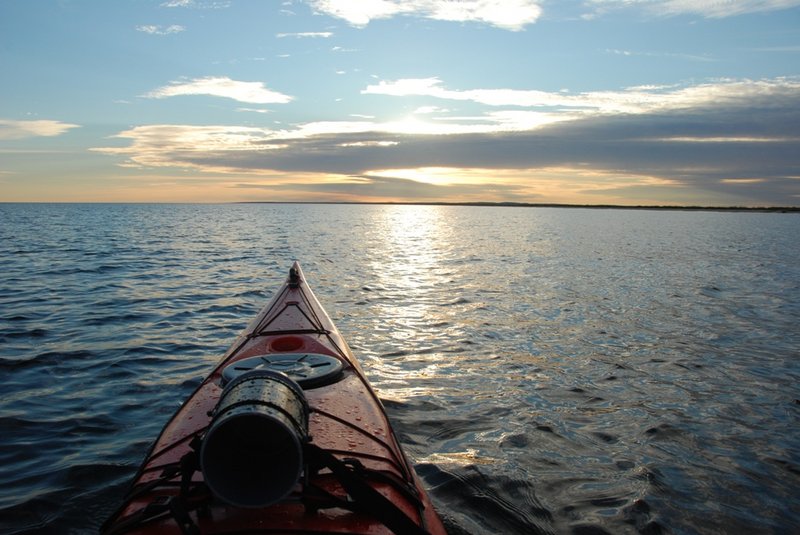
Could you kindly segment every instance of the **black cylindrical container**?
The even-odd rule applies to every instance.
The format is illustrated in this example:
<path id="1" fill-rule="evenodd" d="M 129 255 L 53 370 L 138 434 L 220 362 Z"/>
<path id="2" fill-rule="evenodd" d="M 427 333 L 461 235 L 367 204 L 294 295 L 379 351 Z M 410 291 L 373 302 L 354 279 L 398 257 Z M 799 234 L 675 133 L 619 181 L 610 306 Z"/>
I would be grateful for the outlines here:
<path id="1" fill-rule="evenodd" d="M 282 373 L 266 370 L 257 370 L 243 374 L 227 384 L 221 395 L 208 430 L 203 440 L 200 455 L 201 468 L 207 485 L 216 496 L 229 504 L 242 507 L 263 507 L 280 501 L 290 493 L 300 478 L 303 467 L 303 445 L 308 439 L 308 405 L 301 387 Z"/>

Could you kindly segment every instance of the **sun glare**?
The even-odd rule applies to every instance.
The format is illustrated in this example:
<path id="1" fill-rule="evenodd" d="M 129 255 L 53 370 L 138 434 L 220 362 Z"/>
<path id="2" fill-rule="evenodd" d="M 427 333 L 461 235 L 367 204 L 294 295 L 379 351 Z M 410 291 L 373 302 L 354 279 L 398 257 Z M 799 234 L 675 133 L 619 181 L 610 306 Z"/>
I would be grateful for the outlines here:
<path id="1" fill-rule="evenodd" d="M 439 245 L 448 243 L 448 231 L 443 211 L 446 207 L 402 205 L 404 206 L 383 206 L 381 221 L 376 227 L 375 246 L 379 250 L 375 258 L 392 258 L 389 266 L 382 261 L 374 266 L 376 275 L 380 278 L 382 286 L 394 288 L 401 295 L 414 295 L 415 306 L 426 306 L 426 294 L 438 281 L 437 270 L 442 262 L 442 249 Z M 418 310 L 414 316 L 424 315 L 424 311 Z"/>

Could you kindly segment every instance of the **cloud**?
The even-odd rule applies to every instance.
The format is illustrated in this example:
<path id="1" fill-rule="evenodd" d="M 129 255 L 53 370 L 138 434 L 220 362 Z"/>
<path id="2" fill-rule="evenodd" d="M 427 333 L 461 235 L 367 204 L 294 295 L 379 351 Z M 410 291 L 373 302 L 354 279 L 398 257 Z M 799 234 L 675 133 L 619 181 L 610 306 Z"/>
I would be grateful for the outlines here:
<path id="1" fill-rule="evenodd" d="M 350 0 L 307 0 L 315 11 L 345 20 L 353 26 L 364 27 L 374 20 L 391 18 L 400 15 L 406 15 L 444 21 L 463 22 L 479 22 L 507 30 L 518 31 L 535 22 L 541 15 L 541 0 L 463 0 L 459 1 L 445 0 L 361 0 L 357 2 Z"/>
<path id="2" fill-rule="evenodd" d="M 298 38 L 329 38 L 333 36 L 333 32 L 297 32 L 293 33 L 280 33 L 276 34 L 276 38 L 285 38 L 289 37 Z"/>
<path id="3" fill-rule="evenodd" d="M 766 98 L 800 92 L 800 80 L 792 78 L 781 78 L 769 80 L 719 80 L 691 86 L 640 86 L 627 88 L 620 91 L 596 91 L 573 94 L 566 92 L 549 92 L 533 90 L 495 89 L 452 90 L 444 88 L 440 79 L 435 77 L 420 79 L 403 79 L 392 81 L 381 81 L 377 84 L 370 85 L 361 93 L 401 97 L 408 96 L 425 96 L 448 100 L 469 101 L 494 107 L 509 106 L 547 109 L 572 114 L 569 118 L 575 118 L 576 113 L 582 115 L 631 113 L 635 114 L 684 109 L 716 103 L 736 102 L 753 98 Z"/>
<path id="4" fill-rule="evenodd" d="M 504 193 L 569 202 L 607 202 L 651 204 L 660 199 L 666 204 L 800 204 L 800 159 L 796 150 L 800 136 L 800 84 L 795 78 L 766 80 L 718 80 L 692 86 L 638 87 L 612 92 L 514 94 L 503 102 L 522 102 L 532 108 L 490 106 L 484 114 L 463 117 L 441 116 L 436 111 L 400 121 L 382 121 L 364 116 L 358 120 L 311 122 L 280 129 L 231 126 L 143 125 L 118 133 L 117 138 L 129 140 L 128 146 L 93 149 L 99 152 L 125 158 L 128 166 L 188 168 L 204 172 L 255 177 L 272 173 L 324 173 L 363 178 L 347 185 L 353 192 L 361 185 L 391 187 L 375 177 L 409 180 L 454 188 L 427 191 L 451 191 L 468 184 L 472 195 L 482 190 L 487 198 L 494 198 L 493 185 L 508 185 Z M 456 100 L 466 98 L 493 103 L 484 90 L 448 91 L 439 82 L 408 82 L 384 85 L 385 93 L 397 96 L 435 93 Z"/>
<path id="5" fill-rule="evenodd" d="M 682 59 L 690 61 L 703 62 L 713 62 L 717 60 L 707 55 L 699 55 L 661 52 L 657 53 L 649 52 L 639 52 L 627 50 L 615 49 L 606 49 L 605 52 L 609 54 L 630 57 L 634 56 L 643 57 L 661 58 L 661 57 Z"/>
<path id="6" fill-rule="evenodd" d="M 71 129 L 80 127 L 80 125 L 71 124 L 53 120 L 42 120 L 24 121 L 0 119 L 0 140 L 6 140 L 21 139 L 33 137 L 51 137 L 60 135 Z"/>
<path id="7" fill-rule="evenodd" d="M 229 0 L 170 0 L 159 5 L 160 7 L 171 8 L 185 7 L 189 8 L 206 9 L 222 9 L 230 7 L 231 3 Z"/>
<path id="8" fill-rule="evenodd" d="M 264 114 L 272 112 L 271 111 L 271 110 L 260 108 L 253 108 L 241 107 L 236 109 L 237 112 L 247 112 Z"/>
<path id="9" fill-rule="evenodd" d="M 413 114 L 424 114 L 443 113 L 448 112 L 448 109 L 442 108 L 435 106 L 421 106 L 414 110 Z"/>
<path id="10" fill-rule="evenodd" d="M 612 10 L 627 8 L 640 8 L 660 16 L 672 16 L 684 14 L 694 14 L 709 18 L 721 18 L 758 12 L 782 10 L 800 6 L 800 0 L 729 0 L 725 1 L 713 0 L 589 0 L 585 3 L 594 9 L 594 14 L 600 14 Z"/>
<path id="11" fill-rule="evenodd" d="M 228 98 L 242 102 L 257 104 L 280 103 L 289 103 L 293 97 L 268 89 L 262 82 L 250 82 L 236 81 L 226 77 L 207 77 L 185 81 L 175 81 L 166 86 L 158 88 L 144 95 L 147 98 L 163 98 L 188 95 L 207 95 Z"/>
<path id="12" fill-rule="evenodd" d="M 507 201 L 530 202 L 538 197 L 517 184 L 497 184 L 488 189 L 485 184 L 454 183 L 438 184 L 398 176 L 371 174 L 373 175 L 311 175 L 300 181 L 288 177 L 256 182 L 242 182 L 235 185 L 236 188 L 265 191 L 269 193 L 271 199 L 284 197 L 290 193 L 289 199 L 297 199 L 307 196 L 312 199 L 319 199 L 322 194 L 328 201 L 409 202 L 433 202 L 445 200 L 464 202 Z"/>
<path id="13" fill-rule="evenodd" d="M 136 27 L 136 30 L 145 33 L 153 35 L 168 35 L 182 32 L 186 30 L 185 26 L 177 25 L 164 26 L 150 25 L 142 25 Z"/>

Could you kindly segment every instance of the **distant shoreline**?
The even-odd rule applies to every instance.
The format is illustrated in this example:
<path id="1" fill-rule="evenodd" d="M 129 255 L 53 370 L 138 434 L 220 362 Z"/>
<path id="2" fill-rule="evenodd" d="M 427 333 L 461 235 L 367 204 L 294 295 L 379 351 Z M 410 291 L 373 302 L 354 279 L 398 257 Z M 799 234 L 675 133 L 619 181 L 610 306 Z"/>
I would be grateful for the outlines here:
<path id="1" fill-rule="evenodd" d="M 773 206 L 757 207 L 735 206 L 690 206 L 668 205 L 641 205 L 581 204 L 501 202 L 387 202 L 339 201 L 241 201 L 219 202 L 197 202 L 175 201 L 162 202 L 154 201 L 75 201 L 71 202 L 57 201 L 0 201 L 0 206 L 14 204 L 51 204 L 68 205 L 95 204 L 168 205 L 172 204 L 187 205 L 241 204 L 312 205 L 358 205 L 409 206 L 464 206 L 487 207 L 528 208 L 603 209 L 666 211 L 700 211 L 733 212 L 788 213 L 800 213 L 800 206 Z"/>
<path id="2" fill-rule="evenodd" d="M 800 207 L 786 206 L 762 207 L 727 206 L 683 206 L 661 205 L 606 205 L 543 203 L 497 202 L 377 202 L 335 201 L 238 201 L 230 204 L 310 204 L 333 205 L 368 205 L 411 206 L 466 206 L 489 207 L 536 208 L 562 208 L 595 209 L 646 210 L 671 211 L 706 211 L 729 212 L 758 212 L 781 213 L 800 213 Z"/>

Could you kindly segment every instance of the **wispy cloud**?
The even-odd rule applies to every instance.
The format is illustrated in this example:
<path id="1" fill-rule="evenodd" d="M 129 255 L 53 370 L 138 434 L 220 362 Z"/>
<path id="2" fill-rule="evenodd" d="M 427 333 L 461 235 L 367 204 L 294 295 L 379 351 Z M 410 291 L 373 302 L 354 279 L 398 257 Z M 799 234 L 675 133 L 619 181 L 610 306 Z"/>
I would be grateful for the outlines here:
<path id="1" fill-rule="evenodd" d="M 660 16 L 672 16 L 684 14 L 693 14 L 710 18 L 721 18 L 759 12 L 787 9 L 800 6 L 800 0 L 728 0 L 724 1 L 716 0 L 589 0 L 584 3 L 592 9 L 595 14 L 600 14 L 612 10 L 628 8 L 639 8 Z"/>
<path id="2" fill-rule="evenodd" d="M 229 98 L 237 101 L 255 104 L 286 103 L 291 101 L 293 97 L 268 89 L 262 82 L 247 82 L 233 80 L 227 77 L 207 77 L 184 81 L 174 81 L 167 85 L 156 89 L 144 95 L 147 98 L 163 98 L 190 95 L 205 95 Z"/>
<path id="3" fill-rule="evenodd" d="M 459 22 L 479 22 L 507 30 L 518 31 L 535 22 L 542 13 L 541 0 L 462 0 L 457 2 L 450 0 L 364 0 L 357 2 L 350 0 L 307 0 L 317 12 L 345 20 L 353 26 L 364 27 L 374 20 L 390 18 L 401 15 L 413 16 L 437 20 Z"/>
<path id="4" fill-rule="evenodd" d="M 60 135 L 74 128 L 79 128 L 80 125 L 65 123 L 60 121 L 50 120 L 30 120 L 26 121 L 14 120 L 0 119 L 0 140 L 6 140 L 21 139 L 33 137 L 51 137 Z"/>
<path id="5" fill-rule="evenodd" d="M 296 200 L 306 198 L 317 201 L 321 196 L 331 201 L 354 201 L 393 202 L 400 200 L 413 202 L 426 201 L 438 201 L 447 199 L 465 202 L 474 201 L 528 201 L 535 200 L 540 195 L 519 184 L 496 184 L 488 188 L 485 184 L 455 183 L 441 184 L 389 175 L 353 175 L 319 174 L 309 175 L 297 181 L 295 172 L 291 175 L 277 176 L 257 181 L 237 183 L 234 187 L 254 191 L 262 190 L 271 199 Z"/>
<path id="6" fill-rule="evenodd" d="M 630 57 L 641 57 L 664 58 L 669 58 L 682 59 L 690 61 L 703 62 L 712 62 L 716 60 L 712 57 L 707 55 L 695 54 L 671 53 L 657 52 L 635 51 L 619 49 L 606 49 L 605 52 L 609 54 Z"/>
<path id="7" fill-rule="evenodd" d="M 236 109 L 237 112 L 247 112 L 264 114 L 269 113 L 272 111 L 268 109 L 259 108 L 255 108 L 241 107 Z"/>
<path id="8" fill-rule="evenodd" d="M 408 96 L 425 96 L 448 100 L 469 101 L 495 107 L 508 106 L 550 109 L 560 114 L 570 113 L 597 114 L 642 113 L 690 108 L 713 103 L 734 102 L 755 97 L 777 96 L 800 93 L 800 79 L 788 78 L 755 81 L 747 80 L 720 80 L 692 86 L 636 86 L 617 91 L 597 91 L 572 94 L 566 91 L 550 92 L 533 90 L 487 89 L 452 90 L 444 87 L 441 80 L 435 77 L 420 79 L 401 79 L 369 85 L 362 93 L 401 97 Z"/>
<path id="9" fill-rule="evenodd" d="M 421 106 L 414 110 L 414 114 L 426 114 L 441 113 L 445 113 L 449 111 L 445 108 L 441 108 L 436 106 Z"/>
<path id="10" fill-rule="evenodd" d="M 231 3 L 229 0 L 169 0 L 160 4 L 161 7 L 170 8 L 187 8 L 210 9 L 222 9 L 230 7 Z"/>
<path id="11" fill-rule="evenodd" d="M 276 38 L 329 38 L 333 36 L 333 32 L 295 32 L 293 33 L 280 33 L 276 34 Z"/>
<path id="12" fill-rule="evenodd" d="M 156 25 L 141 25 L 136 27 L 136 30 L 145 33 L 153 35 L 167 35 L 179 33 L 184 31 L 187 29 L 184 26 L 178 25 L 160 26 Z"/>
<path id="13" fill-rule="evenodd" d="M 800 136 L 796 137 L 772 136 L 768 137 L 762 136 L 753 136 L 749 137 L 739 136 L 681 136 L 673 137 L 654 138 L 653 141 L 661 141 L 681 143 L 741 143 L 745 144 L 762 143 L 800 143 Z"/>

